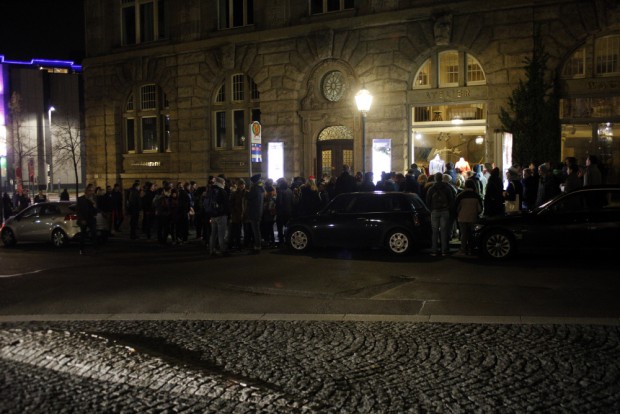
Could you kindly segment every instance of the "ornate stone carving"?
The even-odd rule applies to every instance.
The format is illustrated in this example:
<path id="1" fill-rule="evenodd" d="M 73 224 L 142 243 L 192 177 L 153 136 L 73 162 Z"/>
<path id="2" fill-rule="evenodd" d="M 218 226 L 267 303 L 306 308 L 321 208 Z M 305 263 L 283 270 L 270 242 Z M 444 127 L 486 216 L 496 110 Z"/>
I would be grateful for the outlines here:
<path id="1" fill-rule="evenodd" d="M 347 127 L 340 125 L 335 126 L 331 126 L 326 128 L 321 131 L 317 140 L 322 141 L 340 139 L 354 139 L 353 131 Z"/>
<path id="2" fill-rule="evenodd" d="M 442 14 L 444 15 L 439 15 L 434 18 L 434 23 L 433 27 L 434 37 L 436 45 L 450 45 L 452 26 L 452 21 L 453 19 L 452 14 Z"/>
<path id="3" fill-rule="evenodd" d="M 321 83 L 322 85 L 322 93 L 326 99 L 332 102 L 338 102 L 342 98 L 345 93 L 346 89 L 346 83 L 345 78 L 342 72 L 336 70 L 327 73 L 323 78 Z"/>
<path id="4" fill-rule="evenodd" d="M 235 44 L 229 44 L 221 47 L 220 48 L 218 56 L 220 66 L 225 69 L 232 70 L 235 66 Z"/>

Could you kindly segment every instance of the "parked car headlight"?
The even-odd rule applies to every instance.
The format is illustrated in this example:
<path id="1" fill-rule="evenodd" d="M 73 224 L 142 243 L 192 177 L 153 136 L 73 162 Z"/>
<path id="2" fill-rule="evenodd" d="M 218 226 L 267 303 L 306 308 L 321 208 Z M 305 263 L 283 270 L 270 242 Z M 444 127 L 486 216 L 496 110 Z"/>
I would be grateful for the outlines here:
<path id="1" fill-rule="evenodd" d="M 477 224 L 475 225 L 474 226 L 474 231 L 477 232 L 481 231 L 485 226 L 482 224 Z"/>

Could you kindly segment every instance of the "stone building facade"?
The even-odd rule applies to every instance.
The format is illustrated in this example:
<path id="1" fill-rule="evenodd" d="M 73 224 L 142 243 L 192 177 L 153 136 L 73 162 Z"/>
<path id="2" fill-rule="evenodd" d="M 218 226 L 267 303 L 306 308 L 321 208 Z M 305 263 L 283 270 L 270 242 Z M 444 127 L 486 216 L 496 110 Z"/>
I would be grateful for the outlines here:
<path id="1" fill-rule="evenodd" d="M 510 134 L 502 133 L 498 114 L 523 75 L 523 60 L 532 53 L 534 31 L 539 27 L 549 58 L 550 69 L 561 76 L 564 156 L 575 155 L 582 164 L 588 153 L 600 151 L 604 143 L 610 168 L 620 165 L 617 125 L 620 121 L 620 8 L 616 1 L 524 0 L 418 2 L 399 0 L 197 0 L 174 2 L 167 0 L 86 0 L 87 58 L 84 62 L 87 158 L 87 179 L 99 185 L 121 181 L 126 188 L 135 180 L 192 180 L 203 184 L 209 175 L 224 174 L 228 177 L 247 177 L 256 171 L 269 176 L 270 145 L 280 143 L 281 177 L 338 174 L 343 164 L 351 164 L 355 171 L 381 168 L 401 172 L 414 162 L 425 166 L 437 154 L 446 161 L 493 162 L 501 166 L 510 163 Z M 250 162 L 250 124 L 255 121 L 261 122 L 262 162 Z M 362 132 L 362 118 L 355 104 L 354 95 L 364 86 L 374 98 Z"/>

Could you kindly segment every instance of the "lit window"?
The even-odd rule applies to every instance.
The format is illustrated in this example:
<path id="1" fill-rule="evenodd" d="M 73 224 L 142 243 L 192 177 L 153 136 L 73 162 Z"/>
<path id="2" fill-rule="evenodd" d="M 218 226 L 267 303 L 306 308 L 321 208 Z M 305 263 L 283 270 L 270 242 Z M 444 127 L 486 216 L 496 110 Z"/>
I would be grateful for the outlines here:
<path id="1" fill-rule="evenodd" d="M 574 52 L 570 57 L 565 64 L 563 69 L 562 76 L 566 78 L 576 78 L 585 76 L 585 47 L 582 47 Z"/>
<path id="2" fill-rule="evenodd" d="M 466 83 L 466 85 L 482 85 L 486 84 L 486 76 L 482 67 L 476 58 L 468 54 L 463 54 L 455 50 L 443 51 L 437 55 L 437 67 L 433 66 L 434 57 L 427 59 L 419 68 L 414 79 L 412 87 L 416 89 L 443 87 L 452 87 L 463 86 L 462 83 Z M 461 64 L 465 58 L 467 63 L 464 71 Z M 460 76 L 464 76 L 465 82 L 460 82 Z"/>
<path id="3" fill-rule="evenodd" d="M 137 153 L 165 151 L 170 151 L 170 119 L 167 113 L 167 100 L 157 85 L 149 84 L 137 88 L 138 94 L 130 94 L 125 104 L 126 112 L 124 113 L 125 121 L 125 137 L 126 151 Z M 139 95 L 139 100 L 134 99 Z"/>
<path id="4" fill-rule="evenodd" d="M 414 86 L 419 88 L 430 87 L 431 83 L 431 73 L 432 68 L 430 59 L 428 59 L 422 66 L 419 70 L 416 76 Z"/>
<path id="5" fill-rule="evenodd" d="M 321 14 L 331 12 L 335 12 L 354 8 L 354 0 L 310 0 L 310 14 Z"/>
<path id="6" fill-rule="evenodd" d="M 253 0 L 219 0 L 219 25 L 220 29 L 226 29 L 251 25 L 254 23 L 253 18 L 254 13 Z"/>
<path id="7" fill-rule="evenodd" d="M 454 51 L 447 52 L 439 53 L 439 87 L 452 86 L 458 86 L 459 78 L 459 56 L 458 52 Z"/>
<path id="8" fill-rule="evenodd" d="M 606 36 L 596 40 L 595 45 L 595 73 L 598 75 L 616 75 L 620 74 L 619 58 L 620 54 L 620 36 Z"/>
<path id="9" fill-rule="evenodd" d="M 167 34 L 166 25 L 166 2 L 163 0 L 121 0 L 121 17 L 122 41 L 123 45 L 130 45 L 144 43 L 166 38 Z"/>
<path id="10" fill-rule="evenodd" d="M 484 84 L 486 81 L 485 75 L 480 64 L 473 56 L 467 55 L 467 84 L 470 85 Z"/>

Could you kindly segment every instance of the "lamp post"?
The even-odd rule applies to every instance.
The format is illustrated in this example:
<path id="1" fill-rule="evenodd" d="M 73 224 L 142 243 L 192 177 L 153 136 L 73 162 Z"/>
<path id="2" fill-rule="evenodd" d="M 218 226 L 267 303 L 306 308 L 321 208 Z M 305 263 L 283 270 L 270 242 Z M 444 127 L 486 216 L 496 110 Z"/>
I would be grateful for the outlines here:
<path id="1" fill-rule="evenodd" d="M 51 174 L 52 170 L 51 159 L 49 164 L 47 158 L 47 142 L 44 142 L 44 155 L 46 187 L 46 191 L 50 191 L 49 190 L 48 186 L 51 181 L 52 183 L 52 191 L 53 189 L 53 183 Z M 53 139 L 52 134 L 51 113 L 55 110 L 54 106 L 50 106 L 48 110 L 48 125 L 49 137 L 50 147 L 52 147 L 52 143 Z"/>
<path id="2" fill-rule="evenodd" d="M 370 109 L 372 103 L 373 97 L 368 90 L 363 86 L 362 89 L 355 95 L 355 99 L 357 107 L 361 114 L 362 120 L 362 172 L 364 175 L 366 171 L 365 167 L 366 163 L 366 150 L 365 152 L 366 144 L 366 117 L 367 113 Z"/>

